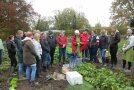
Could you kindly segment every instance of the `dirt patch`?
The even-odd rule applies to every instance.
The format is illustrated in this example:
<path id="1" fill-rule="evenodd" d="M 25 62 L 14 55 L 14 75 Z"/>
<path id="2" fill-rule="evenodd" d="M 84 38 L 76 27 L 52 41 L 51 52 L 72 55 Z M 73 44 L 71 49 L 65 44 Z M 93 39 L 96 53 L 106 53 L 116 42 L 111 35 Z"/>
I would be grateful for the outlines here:
<path id="1" fill-rule="evenodd" d="M 65 90 L 66 86 L 67 88 L 68 82 L 65 80 L 51 80 L 47 81 L 45 78 L 46 75 L 54 73 L 55 71 L 61 73 L 61 67 L 60 67 L 56 65 L 57 66 L 55 66 L 51 68 L 46 72 L 42 72 L 42 76 L 44 77 L 40 78 L 36 78 L 36 81 L 39 82 L 40 85 L 37 87 L 31 87 L 28 81 L 27 80 L 23 81 L 19 81 L 17 90 Z"/>

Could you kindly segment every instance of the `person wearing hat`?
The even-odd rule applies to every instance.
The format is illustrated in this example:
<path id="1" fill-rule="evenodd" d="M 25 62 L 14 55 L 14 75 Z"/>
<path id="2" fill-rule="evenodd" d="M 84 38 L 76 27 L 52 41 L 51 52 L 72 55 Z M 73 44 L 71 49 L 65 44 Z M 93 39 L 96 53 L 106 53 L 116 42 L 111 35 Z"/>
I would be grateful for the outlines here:
<path id="1" fill-rule="evenodd" d="M 129 35 L 128 39 L 125 44 L 124 44 L 122 49 L 124 54 L 123 57 L 123 68 L 125 71 L 126 72 L 131 72 L 131 66 L 133 61 L 134 63 L 134 54 L 133 56 L 134 50 L 133 51 L 134 43 L 134 38 L 133 31 L 130 29 L 127 30 L 128 37 Z M 126 62 L 128 62 L 128 66 L 127 70 L 125 70 Z"/>
<path id="2" fill-rule="evenodd" d="M 81 39 L 80 38 L 81 45 L 80 50 L 82 53 L 82 58 L 87 58 L 88 54 L 88 40 L 90 37 L 90 35 L 88 33 L 88 29 L 84 29 L 82 34 L 80 35 Z"/>
<path id="3" fill-rule="evenodd" d="M 48 34 L 47 40 L 50 47 L 50 51 L 51 61 L 50 65 L 51 63 L 51 67 L 53 65 L 54 57 L 55 50 L 57 45 L 56 38 L 54 35 L 54 34 L 51 30 Z"/>
<path id="4" fill-rule="evenodd" d="M 74 36 L 72 36 L 72 41 L 71 39 L 72 43 L 72 51 L 73 53 L 77 53 L 80 58 L 80 34 L 79 30 L 75 30 L 74 32 Z"/>
<path id="5" fill-rule="evenodd" d="M 65 57 L 66 51 L 66 47 L 68 43 L 68 40 L 66 36 L 64 31 L 61 31 L 61 32 L 57 38 L 57 43 L 59 47 L 59 65 L 61 65 L 63 63 L 64 65 L 65 61 Z M 61 59 L 63 58 L 63 62 L 61 63 Z"/>

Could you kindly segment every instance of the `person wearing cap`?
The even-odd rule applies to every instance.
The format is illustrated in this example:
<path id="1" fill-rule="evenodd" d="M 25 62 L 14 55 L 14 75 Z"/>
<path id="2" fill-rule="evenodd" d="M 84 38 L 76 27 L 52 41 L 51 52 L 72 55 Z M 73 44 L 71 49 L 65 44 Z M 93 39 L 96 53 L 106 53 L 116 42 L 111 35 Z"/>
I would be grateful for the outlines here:
<path id="1" fill-rule="evenodd" d="M 48 43 L 50 47 L 50 51 L 51 61 L 51 67 L 52 67 L 54 59 L 54 55 L 57 44 L 56 37 L 55 37 L 53 32 L 51 30 L 48 34 L 47 41 L 48 39 Z"/>
<path id="2" fill-rule="evenodd" d="M 57 38 L 57 43 L 59 47 L 59 65 L 61 65 L 63 63 L 64 65 L 65 61 L 65 57 L 66 51 L 66 47 L 68 43 L 68 40 L 66 36 L 64 31 L 61 31 L 61 32 Z M 61 63 L 61 61 L 63 58 L 63 62 Z"/>
<path id="3" fill-rule="evenodd" d="M 128 72 L 132 72 L 131 71 L 132 62 L 134 62 L 134 54 L 133 56 L 134 52 L 133 48 L 134 46 L 134 35 L 132 34 L 134 34 L 132 30 L 130 29 L 128 29 L 127 31 L 128 37 L 129 35 L 128 39 L 125 44 L 124 44 L 122 49 L 124 53 L 123 58 L 123 67 L 124 71 L 130 73 Z M 127 70 L 125 70 L 126 62 L 128 62 L 128 66 Z"/>
<path id="4" fill-rule="evenodd" d="M 22 40 L 23 46 L 23 62 L 26 66 L 26 79 L 30 82 L 31 86 L 37 85 L 36 81 L 35 83 L 36 69 L 36 58 L 38 55 L 35 50 L 35 46 L 34 46 L 33 42 L 32 38 L 33 40 L 33 33 L 29 31 L 29 32 L 26 33 L 26 37 Z"/>
<path id="5" fill-rule="evenodd" d="M 109 44 L 110 48 L 111 62 L 111 68 L 115 68 L 117 64 L 117 56 L 118 46 L 118 42 L 119 44 L 121 37 L 120 39 L 120 34 L 118 30 L 117 30 L 115 26 L 112 26 L 111 29 L 110 43 L 110 46 Z"/>
<path id="6" fill-rule="evenodd" d="M 92 63 L 95 63 L 97 59 L 97 53 L 99 45 L 99 37 L 97 35 L 95 30 L 94 29 L 91 33 L 91 37 L 89 38 L 89 42 L 88 46 L 90 55 L 90 59 Z"/>
<path id="7" fill-rule="evenodd" d="M 84 29 L 83 33 L 80 35 L 81 39 L 80 40 L 81 45 L 80 50 L 82 53 L 82 58 L 87 58 L 88 56 L 88 40 L 90 37 L 90 35 L 88 33 L 88 29 Z"/>
<path id="8" fill-rule="evenodd" d="M 72 43 L 72 51 L 73 53 L 77 53 L 80 58 L 80 34 L 79 30 L 75 30 L 74 32 L 74 36 L 72 36 L 72 41 L 71 39 Z"/>

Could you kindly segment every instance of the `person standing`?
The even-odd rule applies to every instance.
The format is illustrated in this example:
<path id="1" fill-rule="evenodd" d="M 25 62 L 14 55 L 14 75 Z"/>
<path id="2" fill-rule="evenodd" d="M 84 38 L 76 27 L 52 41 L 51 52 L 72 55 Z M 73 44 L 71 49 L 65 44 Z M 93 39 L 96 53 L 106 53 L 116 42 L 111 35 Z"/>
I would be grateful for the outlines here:
<path id="1" fill-rule="evenodd" d="M 40 42 L 40 34 L 39 33 L 35 33 L 34 35 L 33 42 L 35 48 L 36 54 L 37 52 L 36 61 L 37 68 L 36 75 L 37 77 L 41 77 L 40 72 L 41 74 L 41 60 L 42 50 Z"/>
<path id="2" fill-rule="evenodd" d="M 56 37 L 55 37 L 53 32 L 51 31 L 47 34 L 49 34 L 47 38 L 49 46 L 50 46 L 50 50 L 51 62 L 51 67 L 52 67 L 54 59 L 54 55 L 57 43 L 56 41 Z"/>
<path id="3" fill-rule="evenodd" d="M 4 53 L 4 48 L 3 43 L 1 38 L 0 40 L 0 66 L 2 63 L 2 61 Z"/>
<path id="4" fill-rule="evenodd" d="M 72 51 L 73 53 L 77 53 L 78 57 L 82 56 L 79 54 L 81 54 L 80 51 L 80 34 L 79 30 L 75 30 L 74 32 L 74 36 L 72 36 L 72 41 L 71 39 L 72 43 Z"/>
<path id="5" fill-rule="evenodd" d="M 61 62 L 62 57 L 63 59 L 63 63 L 64 65 L 65 61 L 66 47 L 68 42 L 68 40 L 66 36 L 64 31 L 61 31 L 61 32 L 57 38 L 57 43 L 59 47 L 59 65 L 63 64 Z"/>
<path id="6" fill-rule="evenodd" d="M 42 63 L 44 71 L 48 69 L 50 65 L 51 62 L 50 49 L 47 39 L 47 37 L 45 33 L 42 33 L 41 35 L 40 44 L 41 42 L 42 52 Z"/>
<path id="7" fill-rule="evenodd" d="M 19 76 L 19 80 L 24 80 L 25 79 L 22 75 L 24 69 L 23 58 L 23 54 L 22 43 L 23 35 L 23 31 L 22 30 L 18 30 L 16 35 L 15 40 L 14 40 L 17 48 L 17 52 L 18 58 L 19 68 L 18 72 Z"/>
<path id="8" fill-rule="evenodd" d="M 106 53 L 108 46 L 108 38 L 106 34 L 106 32 L 107 31 L 103 30 L 101 31 L 101 35 L 99 39 L 99 45 L 101 56 L 103 66 L 104 64 L 105 66 L 106 60 Z"/>
<path id="9" fill-rule="evenodd" d="M 124 53 L 123 56 L 123 68 L 125 71 L 125 72 L 130 73 L 128 72 L 132 72 L 131 71 L 132 62 L 134 62 L 134 55 L 133 57 L 134 51 L 133 49 L 134 45 L 134 37 L 133 32 L 130 28 L 129 30 L 128 28 L 127 33 L 129 37 L 128 40 L 125 44 L 122 49 Z M 127 61 L 128 63 L 128 67 L 126 71 L 125 69 L 126 63 Z M 127 44 L 127 42 L 128 42 L 128 43 Z"/>
<path id="10" fill-rule="evenodd" d="M 23 61 L 26 66 L 26 77 L 28 81 L 30 81 L 31 86 L 33 86 L 39 84 L 35 82 L 36 68 L 36 59 L 37 53 L 36 53 L 32 38 L 33 38 L 33 36 L 32 32 L 28 32 L 27 31 L 26 36 L 22 41 L 24 46 L 23 47 Z"/>
<path id="11" fill-rule="evenodd" d="M 88 40 L 90 37 L 88 33 L 88 29 L 84 29 L 83 33 L 79 36 L 81 37 L 80 43 L 81 41 L 81 45 L 80 49 L 82 53 L 82 58 L 87 58 L 88 56 Z"/>
<path id="12" fill-rule="evenodd" d="M 91 37 L 89 39 L 89 49 L 90 55 L 90 59 L 92 63 L 95 63 L 97 59 L 97 53 L 99 45 L 99 38 L 96 34 L 96 31 L 94 29 L 91 33 Z"/>
<path id="13" fill-rule="evenodd" d="M 111 27 L 111 31 L 110 44 L 110 48 L 111 62 L 111 68 L 115 68 L 115 67 L 117 64 L 117 54 L 118 48 L 118 44 L 120 41 L 120 34 L 118 30 L 117 30 L 115 26 L 113 26 Z"/>
<path id="14" fill-rule="evenodd" d="M 16 66 L 17 66 L 16 53 L 16 46 L 14 40 L 14 36 L 12 35 L 10 35 L 9 38 L 6 43 L 7 48 L 9 57 L 11 61 L 11 68 L 10 69 L 11 73 L 9 74 L 16 75 L 15 70 Z"/>

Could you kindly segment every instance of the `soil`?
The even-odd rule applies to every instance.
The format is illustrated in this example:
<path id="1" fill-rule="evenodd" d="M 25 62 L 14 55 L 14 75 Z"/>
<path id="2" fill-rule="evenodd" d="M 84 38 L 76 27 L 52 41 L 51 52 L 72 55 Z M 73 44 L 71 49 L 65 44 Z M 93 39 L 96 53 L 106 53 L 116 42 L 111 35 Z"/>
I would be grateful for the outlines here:
<path id="1" fill-rule="evenodd" d="M 54 66 L 47 71 L 46 72 L 42 72 L 41 75 L 44 76 L 40 78 L 36 78 L 36 81 L 39 82 L 39 86 L 33 87 L 32 88 L 27 80 L 21 81 L 18 82 L 17 90 L 66 90 L 66 87 L 70 84 L 65 80 L 45 80 L 46 75 L 51 74 L 55 73 L 53 72 L 57 72 L 61 73 L 61 67 L 56 65 Z M 0 73 L 0 90 L 8 90 L 9 88 L 9 82 L 10 78 L 8 70 L 7 72 L 4 73 Z M 112 71 L 117 72 L 121 70 L 122 63 L 122 59 L 120 54 L 118 57 L 118 64 L 115 70 Z M 134 81 L 134 67 L 132 67 L 132 73 L 128 74 L 126 72 L 126 76 L 132 80 Z M 100 68 L 102 67 L 100 64 L 96 64 L 97 67 Z M 9 78 L 7 78 L 8 76 Z"/>

